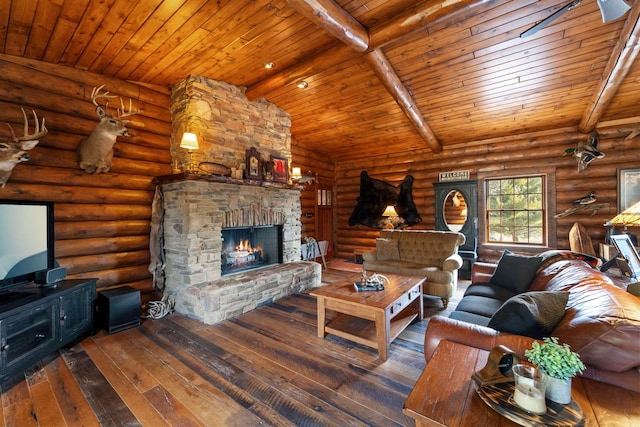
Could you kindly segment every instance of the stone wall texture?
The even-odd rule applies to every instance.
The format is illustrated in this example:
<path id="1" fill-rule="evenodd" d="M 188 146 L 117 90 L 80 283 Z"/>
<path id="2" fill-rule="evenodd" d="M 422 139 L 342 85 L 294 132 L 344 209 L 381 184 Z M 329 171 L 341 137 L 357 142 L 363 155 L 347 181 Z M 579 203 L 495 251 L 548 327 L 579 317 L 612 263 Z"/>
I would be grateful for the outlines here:
<path id="1" fill-rule="evenodd" d="M 244 89 L 222 82 L 199 76 L 191 75 L 173 88 L 171 105 L 172 127 L 171 154 L 173 159 L 183 162 L 187 159 L 186 150 L 178 148 L 183 132 L 197 133 L 201 147 L 193 152 L 193 162 L 197 164 L 204 161 L 222 164 L 230 168 L 245 169 L 245 151 L 252 147 L 256 147 L 264 160 L 269 160 L 271 156 L 285 157 L 291 165 L 291 120 L 289 114 L 275 105 L 263 99 L 251 102 L 245 96 Z"/>

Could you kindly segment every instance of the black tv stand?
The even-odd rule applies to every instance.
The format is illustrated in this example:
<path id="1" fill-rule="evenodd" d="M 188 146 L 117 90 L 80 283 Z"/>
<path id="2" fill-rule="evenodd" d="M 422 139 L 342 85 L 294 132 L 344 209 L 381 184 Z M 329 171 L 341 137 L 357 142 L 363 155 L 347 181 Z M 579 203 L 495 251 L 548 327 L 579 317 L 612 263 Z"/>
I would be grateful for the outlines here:
<path id="1" fill-rule="evenodd" d="M 0 295 L 0 383 L 4 383 L 9 378 L 20 373 L 49 354 L 91 332 L 93 328 L 93 311 L 97 279 L 72 279 L 58 282 L 56 287 L 46 287 L 33 283 L 21 284 Z"/>

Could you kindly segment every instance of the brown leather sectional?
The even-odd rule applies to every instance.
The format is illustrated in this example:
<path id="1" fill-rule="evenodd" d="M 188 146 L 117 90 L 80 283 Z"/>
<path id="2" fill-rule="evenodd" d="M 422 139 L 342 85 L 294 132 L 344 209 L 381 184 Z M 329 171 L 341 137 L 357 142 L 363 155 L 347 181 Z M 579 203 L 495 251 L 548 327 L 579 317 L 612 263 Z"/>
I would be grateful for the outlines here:
<path id="1" fill-rule="evenodd" d="M 640 392 L 640 299 L 614 284 L 609 277 L 580 260 L 570 260 L 562 259 L 542 267 L 535 276 L 528 291 L 570 291 L 564 317 L 556 326 L 552 334 L 571 346 L 571 350 L 578 352 L 587 368 L 582 375 L 592 379 Z M 429 322 L 425 336 L 424 352 L 427 364 L 440 340 L 448 340 L 488 350 L 498 345 L 504 345 L 524 358 L 524 351 L 531 347 L 532 338 L 497 331 L 488 327 L 436 315 Z M 495 268 L 495 264 L 475 263 L 472 272 L 472 283 L 487 283 Z"/>

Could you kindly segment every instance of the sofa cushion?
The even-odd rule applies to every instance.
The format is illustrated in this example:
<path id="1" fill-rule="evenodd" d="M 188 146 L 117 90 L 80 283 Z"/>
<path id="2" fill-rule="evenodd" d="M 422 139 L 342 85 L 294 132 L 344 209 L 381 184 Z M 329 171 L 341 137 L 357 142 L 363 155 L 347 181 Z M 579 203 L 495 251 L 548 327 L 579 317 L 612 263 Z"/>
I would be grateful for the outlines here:
<path id="1" fill-rule="evenodd" d="M 400 260 L 398 245 L 397 240 L 393 239 L 385 238 L 376 238 L 376 244 L 377 260 Z"/>
<path id="2" fill-rule="evenodd" d="M 565 313 L 565 308 L 570 292 L 544 291 L 521 293 L 507 300 L 492 316 L 487 326 L 499 331 L 532 337 L 538 339 L 550 336 L 552 332 Z"/>
<path id="3" fill-rule="evenodd" d="M 467 289 L 464 294 L 465 297 L 470 295 L 477 296 L 481 296 L 498 300 L 504 302 L 515 295 L 517 295 L 517 293 L 511 290 L 507 289 L 488 283 L 472 283 Z"/>
<path id="4" fill-rule="evenodd" d="M 490 280 L 490 282 L 505 289 L 509 289 L 517 293 L 521 293 L 527 291 L 541 263 L 541 258 L 536 256 L 528 256 L 511 253 L 510 251 L 505 250 L 497 266 L 496 270 Z"/>
<path id="5" fill-rule="evenodd" d="M 640 299 L 613 284 L 610 278 L 579 260 L 560 260 L 540 271 L 530 290 L 543 290 L 570 291 L 565 314 L 553 332 L 553 336 L 558 337 L 561 342 L 566 343 L 581 356 L 584 363 L 607 371 L 622 372 L 640 366 Z"/>
<path id="6" fill-rule="evenodd" d="M 487 326 L 490 320 L 490 317 L 482 316 L 477 314 L 461 311 L 453 311 L 449 316 L 449 318 L 458 320 L 470 323 L 481 326 Z"/>
<path id="7" fill-rule="evenodd" d="M 500 308 L 503 303 L 504 302 L 496 299 L 479 296 L 465 296 L 458 304 L 455 311 L 461 311 L 480 315 L 490 319 L 495 312 Z"/>

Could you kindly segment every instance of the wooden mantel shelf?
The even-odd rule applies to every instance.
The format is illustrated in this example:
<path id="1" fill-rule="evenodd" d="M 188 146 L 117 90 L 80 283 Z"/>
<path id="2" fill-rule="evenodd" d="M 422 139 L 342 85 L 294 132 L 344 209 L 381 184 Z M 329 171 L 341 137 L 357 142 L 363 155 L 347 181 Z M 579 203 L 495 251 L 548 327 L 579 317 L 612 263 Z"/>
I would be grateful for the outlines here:
<path id="1" fill-rule="evenodd" d="M 303 190 L 303 186 L 277 182 L 257 180 L 242 179 L 238 179 L 226 176 L 188 172 L 184 172 L 180 173 L 160 176 L 154 178 L 152 182 L 155 185 L 162 185 L 175 182 L 186 181 L 192 181 L 213 182 L 229 184 L 254 186 L 272 188 L 284 189 Z"/>

